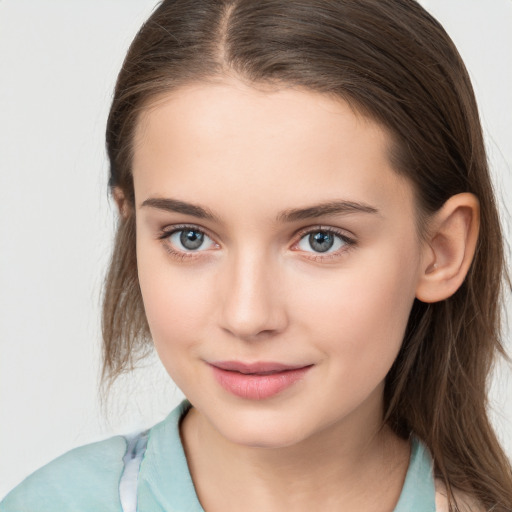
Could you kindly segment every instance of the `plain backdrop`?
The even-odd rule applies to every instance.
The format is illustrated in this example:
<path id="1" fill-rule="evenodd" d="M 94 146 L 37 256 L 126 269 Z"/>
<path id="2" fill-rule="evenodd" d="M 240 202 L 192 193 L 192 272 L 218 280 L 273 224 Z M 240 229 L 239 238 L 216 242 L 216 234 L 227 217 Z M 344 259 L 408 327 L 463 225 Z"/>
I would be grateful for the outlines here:
<path id="1" fill-rule="evenodd" d="M 155 0 L 0 0 L 0 497 L 32 471 L 70 448 L 118 433 L 126 433 L 161 420 L 181 398 L 181 393 L 172 385 L 157 361 L 149 361 L 143 369 L 119 382 L 106 407 L 101 409 L 97 394 L 100 346 L 99 328 L 101 284 L 110 253 L 115 211 L 107 195 L 107 165 L 104 149 L 104 127 L 115 79 L 128 46 L 141 23 L 154 8 Z M 472 77 L 481 111 L 490 160 L 502 209 L 512 202 L 512 0 L 427 0 L 422 3 L 441 21 L 459 48 Z M 491 399 L 493 420 L 508 453 L 512 456 L 512 370 L 502 364 L 494 374 Z M 512 239 L 509 220 L 504 223 L 508 240 Z M 506 334 L 508 348 L 512 348 L 510 334 Z"/>

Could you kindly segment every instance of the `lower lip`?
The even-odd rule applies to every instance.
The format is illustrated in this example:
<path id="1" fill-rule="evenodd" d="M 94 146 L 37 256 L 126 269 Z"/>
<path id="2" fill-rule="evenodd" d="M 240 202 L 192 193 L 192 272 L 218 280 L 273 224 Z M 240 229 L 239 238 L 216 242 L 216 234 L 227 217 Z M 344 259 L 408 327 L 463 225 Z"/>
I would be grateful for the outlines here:
<path id="1" fill-rule="evenodd" d="M 236 396 L 246 399 L 255 400 L 261 400 L 269 398 L 283 391 L 302 379 L 306 373 L 312 366 L 308 366 L 265 375 L 255 374 L 245 374 L 234 371 L 224 370 L 215 366 L 211 366 L 216 379 L 224 389 Z"/>

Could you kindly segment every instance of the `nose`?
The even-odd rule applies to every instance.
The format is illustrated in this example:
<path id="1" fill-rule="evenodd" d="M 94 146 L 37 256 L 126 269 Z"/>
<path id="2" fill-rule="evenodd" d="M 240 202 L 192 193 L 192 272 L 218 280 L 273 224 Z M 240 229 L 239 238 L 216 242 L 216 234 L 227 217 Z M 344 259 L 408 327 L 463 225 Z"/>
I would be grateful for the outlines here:
<path id="1" fill-rule="evenodd" d="M 280 283 L 279 267 L 253 251 L 248 251 L 252 254 L 234 256 L 230 261 L 226 261 L 222 286 L 223 292 L 221 308 L 221 328 L 235 337 L 243 340 L 250 341 L 270 338 L 282 332 L 288 324 L 288 318 L 284 301 L 284 291 Z"/>

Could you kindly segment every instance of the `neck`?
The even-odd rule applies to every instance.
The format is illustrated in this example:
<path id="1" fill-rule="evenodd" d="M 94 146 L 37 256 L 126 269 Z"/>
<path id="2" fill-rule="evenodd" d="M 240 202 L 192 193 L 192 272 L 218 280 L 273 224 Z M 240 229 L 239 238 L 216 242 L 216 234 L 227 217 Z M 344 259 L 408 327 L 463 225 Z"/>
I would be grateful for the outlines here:
<path id="1" fill-rule="evenodd" d="M 409 446 L 407 442 L 398 438 L 388 427 L 381 424 L 381 414 L 363 414 L 356 418 L 348 418 L 290 446 L 275 448 L 262 448 L 236 444 L 223 437 L 199 411 L 192 409 L 182 423 L 182 435 L 189 466 L 198 496 L 206 512 L 244 510 L 248 512 L 254 510 L 279 511 L 286 510 L 357 510 L 362 512 L 393 510 L 402 487 L 409 461 Z"/>

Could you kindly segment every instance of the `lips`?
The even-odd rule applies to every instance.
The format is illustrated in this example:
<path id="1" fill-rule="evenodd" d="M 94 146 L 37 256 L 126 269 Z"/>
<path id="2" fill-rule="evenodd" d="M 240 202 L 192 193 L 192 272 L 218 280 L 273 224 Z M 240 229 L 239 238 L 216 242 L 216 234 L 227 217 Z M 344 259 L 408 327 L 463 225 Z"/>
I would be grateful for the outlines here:
<path id="1" fill-rule="evenodd" d="M 304 378 L 313 365 L 290 365 L 274 362 L 243 363 L 236 361 L 222 361 L 210 363 L 215 379 L 228 392 L 242 398 L 252 400 L 261 400 L 269 398 L 280 393 Z"/>
<path id="2" fill-rule="evenodd" d="M 238 372 L 244 374 L 267 374 L 298 369 L 304 367 L 304 365 L 287 365 L 275 362 L 267 362 L 245 363 L 234 361 L 224 361 L 211 363 L 215 367 L 225 370 Z"/>

